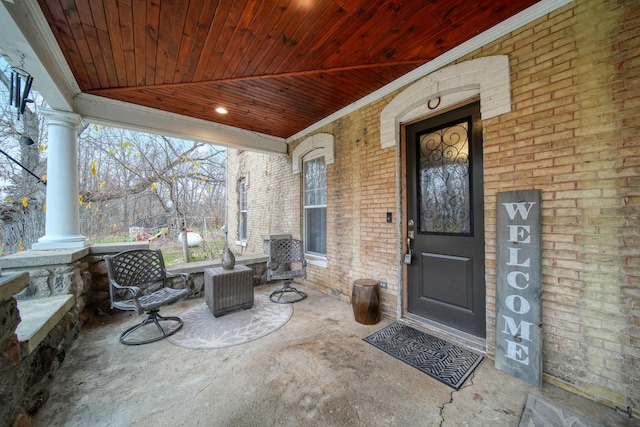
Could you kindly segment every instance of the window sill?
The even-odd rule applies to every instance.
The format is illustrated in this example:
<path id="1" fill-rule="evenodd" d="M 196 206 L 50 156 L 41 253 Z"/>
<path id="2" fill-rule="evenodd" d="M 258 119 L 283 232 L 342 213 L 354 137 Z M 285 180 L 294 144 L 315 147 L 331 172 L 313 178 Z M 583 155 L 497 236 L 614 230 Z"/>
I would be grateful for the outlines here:
<path id="1" fill-rule="evenodd" d="M 311 257 L 307 255 L 305 258 L 307 264 L 312 265 L 323 268 L 328 268 L 328 262 L 326 258 L 319 258 Z"/>

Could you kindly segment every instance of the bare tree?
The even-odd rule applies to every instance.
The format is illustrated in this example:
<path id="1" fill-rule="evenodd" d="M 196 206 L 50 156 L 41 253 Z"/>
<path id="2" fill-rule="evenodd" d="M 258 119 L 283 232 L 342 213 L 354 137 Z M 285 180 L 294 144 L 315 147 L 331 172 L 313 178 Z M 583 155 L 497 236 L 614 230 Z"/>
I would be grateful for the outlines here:
<path id="1" fill-rule="evenodd" d="M 226 153 L 224 149 L 200 142 L 190 142 L 159 136 L 138 133 L 120 129 L 92 126 L 89 131 L 84 133 L 80 142 L 80 177 L 81 201 L 84 207 L 83 217 L 90 233 L 103 236 L 110 233 L 121 233 L 132 227 L 158 227 L 170 225 L 182 226 L 187 217 L 198 216 L 211 219 L 215 222 L 224 216 L 224 193 Z M 105 225 L 105 214 L 109 219 L 109 223 Z"/>

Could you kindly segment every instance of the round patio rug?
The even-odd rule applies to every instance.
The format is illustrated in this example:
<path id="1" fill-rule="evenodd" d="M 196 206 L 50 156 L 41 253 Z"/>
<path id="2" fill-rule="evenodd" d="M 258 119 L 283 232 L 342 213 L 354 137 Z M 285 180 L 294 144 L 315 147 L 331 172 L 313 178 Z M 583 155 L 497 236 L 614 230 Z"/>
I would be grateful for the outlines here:
<path id="1" fill-rule="evenodd" d="M 238 310 L 215 318 L 204 301 L 188 309 L 182 313 L 178 314 L 184 325 L 176 334 L 166 338 L 171 344 L 190 349 L 215 349 L 233 346 L 249 342 L 265 336 L 275 331 L 287 323 L 293 312 L 293 306 L 289 304 L 282 304 L 272 303 L 267 295 L 255 295 L 253 308 L 244 310 Z"/>

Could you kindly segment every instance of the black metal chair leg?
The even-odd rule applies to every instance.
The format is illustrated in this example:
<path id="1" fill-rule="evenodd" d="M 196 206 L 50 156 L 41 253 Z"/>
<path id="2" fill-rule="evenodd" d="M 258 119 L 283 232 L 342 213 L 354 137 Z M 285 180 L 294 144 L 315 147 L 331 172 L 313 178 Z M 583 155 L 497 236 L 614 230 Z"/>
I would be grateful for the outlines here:
<path id="1" fill-rule="evenodd" d="M 300 301 L 308 296 L 304 292 L 300 291 L 295 288 L 290 286 L 291 281 L 286 281 L 282 288 L 277 289 L 272 292 L 269 299 L 273 302 L 282 304 L 287 303 L 291 303 Z M 281 301 L 282 296 L 288 292 L 290 292 L 298 294 L 298 298 L 291 300 Z M 278 298 L 274 299 L 277 294 Z"/>
<path id="2" fill-rule="evenodd" d="M 127 345 L 140 345 L 158 341 L 174 334 L 183 327 L 183 323 L 179 317 L 164 317 L 158 314 L 158 310 L 150 310 L 148 314 L 147 318 L 142 322 L 128 329 L 121 334 L 120 339 L 120 343 Z M 150 323 L 154 323 L 160 331 L 162 335 L 146 340 L 137 341 L 131 340 L 127 340 L 127 337 L 134 332 Z M 167 333 L 160 323 L 162 321 L 178 323 L 178 326 L 174 329 Z"/>

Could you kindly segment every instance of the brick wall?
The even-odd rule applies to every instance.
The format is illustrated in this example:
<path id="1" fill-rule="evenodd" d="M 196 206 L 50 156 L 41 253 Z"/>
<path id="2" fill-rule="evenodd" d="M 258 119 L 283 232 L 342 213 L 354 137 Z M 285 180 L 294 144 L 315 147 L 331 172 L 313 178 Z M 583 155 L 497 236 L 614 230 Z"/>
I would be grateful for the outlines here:
<path id="1" fill-rule="evenodd" d="M 640 93 L 637 88 L 640 74 L 640 4 L 632 1 L 589 1 L 575 2 L 481 50 L 467 59 L 497 54 L 507 54 L 510 58 L 512 94 L 512 112 L 484 122 L 485 203 L 487 258 L 488 324 L 495 325 L 495 205 L 497 192 L 521 189 L 541 189 L 543 198 L 543 330 L 544 368 L 547 378 L 612 406 L 637 407 L 640 396 L 639 296 L 638 242 L 640 175 L 640 141 L 638 137 Z M 496 331 L 490 326 L 487 342 L 492 353 Z"/>
<path id="2" fill-rule="evenodd" d="M 388 283 L 388 288 L 383 291 L 383 310 L 394 317 L 396 310 L 397 276 L 396 249 L 398 240 L 395 215 L 396 209 L 395 150 L 381 149 L 379 142 L 379 117 L 383 102 L 362 109 L 364 114 L 352 114 L 320 130 L 340 137 L 335 140 L 334 153 L 339 153 L 340 159 L 327 166 L 328 175 L 327 236 L 328 268 L 311 265 L 307 267 L 308 283 L 325 292 L 346 301 L 350 298 L 352 281 L 361 278 L 374 278 Z M 293 175 L 291 162 L 289 158 L 229 149 L 228 164 L 228 234 L 231 247 L 236 253 L 249 254 L 262 253 L 262 234 L 288 232 L 299 239 L 302 231 L 301 203 L 301 174 Z M 248 240 L 245 248 L 236 244 L 238 226 L 237 221 L 238 202 L 237 181 L 244 176 L 248 177 Z M 394 212 L 393 224 L 386 223 L 386 212 Z M 301 141 L 295 141 L 289 148 L 290 154 Z"/>
<path id="3" fill-rule="evenodd" d="M 640 394 L 640 236 L 640 90 L 640 3 L 632 0 L 578 0 L 474 52 L 458 62 L 495 55 L 508 55 L 511 75 L 511 112 L 484 120 L 485 225 L 487 297 L 487 342 L 489 355 L 494 354 L 495 326 L 495 205 L 497 192 L 524 189 L 540 189 L 543 197 L 543 342 L 545 379 L 605 404 L 639 412 Z M 388 282 L 389 288 L 383 291 L 383 310 L 395 317 L 398 282 L 398 249 L 401 239 L 397 232 L 398 164 L 396 148 L 380 148 L 380 112 L 394 97 L 390 95 L 317 130 L 335 136 L 335 163 L 328 166 L 328 268 L 310 266 L 308 284 L 346 300 L 354 278 L 372 278 Z M 254 192 L 271 194 L 276 186 L 291 206 L 290 210 L 266 197 L 250 203 L 250 219 L 254 208 L 267 212 L 250 225 L 251 233 L 278 232 L 281 225 L 291 226 L 292 234 L 300 235 L 300 176 L 291 174 L 291 164 L 285 158 L 243 153 L 230 157 L 230 184 L 234 181 L 232 163 L 251 171 L 249 197 Z M 393 224 L 386 224 L 386 212 L 393 212 Z M 247 249 L 261 248 L 252 237 Z M 273 163 L 268 164 L 253 156 L 270 158 Z M 233 211 L 233 193 L 230 189 L 229 201 Z M 290 152 L 301 142 L 297 140 L 290 145 Z M 270 209 L 277 209 L 280 216 L 274 216 Z"/>
<path id="4" fill-rule="evenodd" d="M 227 220 L 229 245 L 236 255 L 263 254 L 263 249 L 262 235 L 274 233 L 287 233 L 296 238 L 300 238 L 300 177 L 292 174 L 291 163 L 286 157 L 229 149 L 228 154 L 227 177 L 228 181 L 227 202 L 228 209 Z M 238 181 L 243 177 L 247 180 L 247 212 L 248 232 L 246 247 L 236 244 L 238 237 Z"/>
<path id="5" fill-rule="evenodd" d="M 382 308 L 387 314 L 395 315 L 397 272 L 396 254 L 397 246 L 396 219 L 391 223 L 386 223 L 386 212 L 396 212 L 395 150 L 382 150 L 379 143 L 379 121 L 380 107 L 370 105 L 319 130 L 336 136 L 334 148 L 337 157 L 334 164 L 328 166 L 327 243 L 328 268 L 311 267 L 310 280 L 326 288 L 327 292 L 344 300 L 349 300 L 353 281 L 362 278 L 371 278 L 388 283 L 388 288 L 383 291 Z"/>

